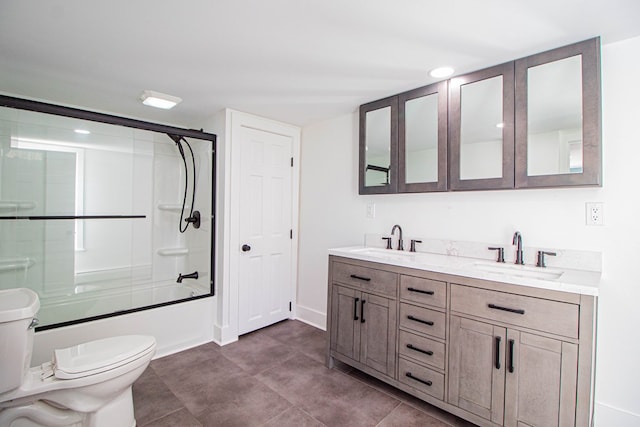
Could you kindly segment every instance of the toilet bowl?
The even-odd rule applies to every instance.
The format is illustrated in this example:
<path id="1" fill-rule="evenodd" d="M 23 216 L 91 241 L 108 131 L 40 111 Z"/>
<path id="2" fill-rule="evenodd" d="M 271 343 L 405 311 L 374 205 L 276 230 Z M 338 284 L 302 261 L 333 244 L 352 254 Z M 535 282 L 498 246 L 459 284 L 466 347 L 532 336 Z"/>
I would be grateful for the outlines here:
<path id="1" fill-rule="evenodd" d="M 155 351 L 156 344 L 154 337 L 141 335 L 118 336 L 89 342 L 66 348 L 55 350 L 51 361 L 35 367 L 30 367 L 34 330 L 34 317 L 39 307 L 38 295 L 26 288 L 0 291 L 0 378 L 0 426 L 15 427 L 55 426 L 112 427 L 135 427 L 131 386 L 147 367 Z"/>

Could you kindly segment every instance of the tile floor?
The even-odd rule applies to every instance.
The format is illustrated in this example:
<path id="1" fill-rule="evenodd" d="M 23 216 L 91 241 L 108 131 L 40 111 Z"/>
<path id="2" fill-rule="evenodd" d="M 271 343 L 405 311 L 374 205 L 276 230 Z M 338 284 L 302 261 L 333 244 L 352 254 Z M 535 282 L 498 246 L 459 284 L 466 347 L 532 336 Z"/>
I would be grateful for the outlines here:
<path id="1" fill-rule="evenodd" d="M 149 367 L 133 386 L 134 407 L 138 427 L 259 426 L 278 427 L 339 426 L 467 427 L 472 425 L 410 396 L 343 364 L 330 370 L 325 367 L 326 333 L 299 321 L 288 320 L 241 337 L 238 342 L 222 347 L 211 343 L 152 361 Z"/>

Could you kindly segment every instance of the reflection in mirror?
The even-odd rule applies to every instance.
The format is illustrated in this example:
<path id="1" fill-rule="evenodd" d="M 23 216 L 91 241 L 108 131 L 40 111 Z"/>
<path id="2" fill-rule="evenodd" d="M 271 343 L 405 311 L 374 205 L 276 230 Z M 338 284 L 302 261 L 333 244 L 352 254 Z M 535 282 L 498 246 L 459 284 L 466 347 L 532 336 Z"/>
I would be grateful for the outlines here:
<path id="1" fill-rule="evenodd" d="M 366 112 L 366 125 L 365 136 L 366 140 L 365 153 L 365 186 L 382 186 L 389 185 L 391 177 L 390 174 L 395 172 L 390 170 L 391 158 L 391 107 L 387 107 Z"/>
<path id="2" fill-rule="evenodd" d="M 211 248 L 211 219 L 212 196 L 212 168 L 211 141 L 186 137 L 193 150 L 196 174 L 195 206 L 205 219 L 199 229 L 180 233 L 179 226 L 186 172 L 176 144 L 167 134 L 19 109 L 0 107 L 0 288 L 27 287 L 38 293 L 42 305 L 38 316 L 42 327 L 210 294 Z M 176 285 L 176 277 L 199 270 L 200 279 Z M 191 158 L 187 153 L 189 186 L 193 181 Z M 191 206 L 191 191 L 186 199 Z"/>
<path id="3" fill-rule="evenodd" d="M 583 173 L 582 125 L 582 70 L 581 55 L 575 56 L 529 68 L 527 74 L 527 102 L 527 172 L 528 176 Z"/>
<path id="4" fill-rule="evenodd" d="M 416 98 L 406 101 L 405 108 L 405 183 L 420 183 L 437 182 L 438 176 L 438 92 L 430 95 Z"/>
<path id="5" fill-rule="evenodd" d="M 501 178 L 503 167 L 502 163 L 503 143 L 503 79 L 501 75 L 491 78 L 463 85 L 461 91 L 460 168 L 460 180 L 496 178 Z"/>

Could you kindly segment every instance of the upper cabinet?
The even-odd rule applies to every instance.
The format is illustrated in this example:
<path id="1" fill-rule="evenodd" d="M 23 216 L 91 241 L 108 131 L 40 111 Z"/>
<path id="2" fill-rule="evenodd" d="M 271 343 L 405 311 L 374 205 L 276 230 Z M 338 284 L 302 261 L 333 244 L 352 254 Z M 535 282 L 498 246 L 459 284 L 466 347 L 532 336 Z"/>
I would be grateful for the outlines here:
<path id="1" fill-rule="evenodd" d="M 601 114 L 599 37 L 589 40 L 464 75 L 361 106 L 360 113 L 360 194 L 576 186 L 601 186 Z"/>
<path id="2" fill-rule="evenodd" d="M 516 188 L 535 187 L 601 185 L 601 124 L 600 65 L 599 39 L 596 38 L 515 61 L 516 97 L 516 179 L 515 184 Z"/>

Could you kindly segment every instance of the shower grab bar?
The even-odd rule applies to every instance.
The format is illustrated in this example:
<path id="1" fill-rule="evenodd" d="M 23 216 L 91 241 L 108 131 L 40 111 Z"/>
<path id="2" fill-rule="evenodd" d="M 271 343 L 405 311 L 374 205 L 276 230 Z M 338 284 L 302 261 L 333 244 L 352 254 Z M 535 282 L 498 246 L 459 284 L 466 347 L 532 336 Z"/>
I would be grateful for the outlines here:
<path id="1" fill-rule="evenodd" d="M 0 216 L 0 220 L 54 220 L 87 219 L 131 219 L 146 218 L 146 215 L 77 215 L 79 216 L 71 215 L 46 215 L 44 216 Z"/>

